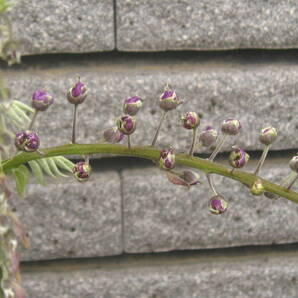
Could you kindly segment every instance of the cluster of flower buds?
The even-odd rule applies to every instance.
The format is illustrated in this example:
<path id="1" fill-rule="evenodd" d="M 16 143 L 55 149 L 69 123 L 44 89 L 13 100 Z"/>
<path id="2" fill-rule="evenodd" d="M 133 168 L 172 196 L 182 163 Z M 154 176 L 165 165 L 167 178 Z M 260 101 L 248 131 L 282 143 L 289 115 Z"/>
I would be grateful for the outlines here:
<path id="1" fill-rule="evenodd" d="M 89 163 L 81 161 L 75 164 L 73 170 L 74 177 L 80 182 L 86 182 L 89 178 L 92 170 L 90 165 L 89 164 Z"/>
<path id="2" fill-rule="evenodd" d="M 24 130 L 16 134 L 15 141 L 15 146 L 20 150 L 26 152 L 33 152 L 39 149 L 40 141 L 38 134 L 33 131 L 28 130 Z"/>
<path id="3" fill-rule="evenodd" d="M 175 157 L 174 150 L 171 148 L 167 150 L 162 150 L 160 153 L 159 164 L 162 169 L 166 170 L 170 170 L 174 168 L 175 166 Z"/>

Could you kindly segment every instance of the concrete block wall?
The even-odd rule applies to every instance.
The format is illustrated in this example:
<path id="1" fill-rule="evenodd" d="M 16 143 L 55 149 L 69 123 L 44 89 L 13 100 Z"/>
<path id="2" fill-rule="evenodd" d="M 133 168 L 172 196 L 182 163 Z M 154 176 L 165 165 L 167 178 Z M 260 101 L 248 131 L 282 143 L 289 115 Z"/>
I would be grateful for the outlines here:
<path id="1" fill-rule="evenodd" d="M 36 1 L 19 0 L 9 14 L 14 26 L 15 37 L 21 41 L 24 56 L 22 65 L 9 68 L 1 63 L 1 72 L 12 91 L 12 96 L 28 103 L 33 90 L 42 87 L 55 94 L 55 105 L 36 120 L 43 147 L 67 143 L 71 133 L 72 110 L 65 98 L 65 93 L 78 76 L 89 85 L 90 92 L 85 104 L 79 107 L 78 142 L 95 142 L 99 140 L 104 129 L 113 125 L 116 117 L 120 115 L 123 98 L 139 94 L 144 100 L 144 106 L 138 116 L 138 127 L 132 138 L 132 144 L 149 144 L 160 117 L 157 99 L 168 81 L 186 103 L 172 113 L 161 132 L 158 143 L 161 148 L 172 145 L 181 153 L 188 148 L 191 135 L 179 126 L 179 115 L 189 110 L 197 111 L 202 119 L 202 126 L 210 124 L 218 127 L 225 118 L 238 117 L 244 127 L 239 138 L 233 139 L 223 148 L 224 153 L 235 143 L 248 149 L 253 156 L 246 170 L 253 171 L 262 148 L 257 139 L 257 134 L 263 126 L 271 124 L 279 129 L 279 137 L 272 147 L 273 152 L 262 171 L 262 176 L 277 182 L 289 173 L 287 163 L 297 148 L 297 91 L 298 67 L 296 50 L 298 43 L 297 27 L 298 5 L 295 1 L 270 1 L 219 0 L 213 1 L 169 0 Z M 149 162 L 112 157 L 95 156 L 91 161 L 94 171 L 91 181 L 83 185 L 75 183 L 71 178 L 58 181 L 49 180 L 47 188 L 30 183 L 25 200 L 13 200 L 14 208 L 28 228 L 32 248 L 22 250 L 23 283 L 29 298 L 69 297 L 73 298 L 130 297 L 160 298 L 217 297 L 298 297 L 297 269 L 298 251 L 298 207 L 287 200 L 271 201 L 263 197 L 252 197 L 248 191 L 233 181 L 218 176 L 215 183 L 230 203 L 230 210 L 222 216 L 210 216 L 207 206 L 211 194 L 202 174 L 203 184 L 186 191 L 180 187 L 169 184 L 165 176 Z"/>

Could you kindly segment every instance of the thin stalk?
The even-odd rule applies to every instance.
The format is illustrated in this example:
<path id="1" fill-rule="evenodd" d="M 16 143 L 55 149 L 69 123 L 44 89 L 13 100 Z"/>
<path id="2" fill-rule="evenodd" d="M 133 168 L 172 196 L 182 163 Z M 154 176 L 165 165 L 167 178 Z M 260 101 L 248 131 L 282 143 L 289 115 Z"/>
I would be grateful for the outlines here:
<path id="1" fill-rule="evenodd" d="M 215 188 L 213 182 L 213 178 L 212 180 L 211 174 L 207 174 L 206 176 L 210 187 L 216 197 L 218 194 L 218 193 Z"/>
<path id="2" fill-rule="evenodd" d="M 86 164 L 89 164 L 90 155 L 85 155 L 84 158 Z"/>
<path id="3" fill-rule="evenodd" d="M 196 128 L 194 129 L 193 130 L 193 135 L 192 142 L 189 153 L 190 156 L 193 156 L 196 143 L 197 135 L 197 133 L 198 129 Z"/>
<path id="4" fill-rule="evenodd" d="M 163 111 L 159 124 L 154 136 L 151 146 L 155 146 L 159 132 L 161 127 L 166 115 L 167 111 Z"/>
<path id="5" fill-rule="evenodd" d="M 33 116 L 30 123 L 28 127 L 28 130 L 31 130 L 36 120 L 37 114 L 38 114 L 38 110 L 35 110 L 33 114 Z"/>
<path id="6" fill-rule="evenodd" d="M 261 168 L 262 167 L 267 155 L 270 148 L 270 145 L 266 145 L 264 149 L 261 157 L 259 161 L 258 162 L 257 167 L 254 173 L 257 177 Z"/>
<path id="7" fill-rule="evenodd" d="M 77 113 L 77 109 L 78 105 L 76 104 L 75 103 L 74 108 L 73 120 L 72 135 L 72 143 L 75 144 L 76 142 L 76 123 Z"/>
<path id="8" fill-rule="evenodd" d="M 127 136 L 128 145 L 128 149 L 131 149 L 131 142 L 130 135 Z"/>
<path id="9" fill-rule="evenodd" d="M 4 161 L 1 163 L 4 174 L 6 174 L 15 168 L 29 161 L 47 157 L 63 155 L 76 155 L 99 154 L 113 154 L 119 156 L 127 156 L 143 158 L 156 161 L 160 158 L 160 150 L 149 146 L 143 147 L 135 146 L 129 150 L 126 145 L 116 144 L 67 144 L 65 145 L 42 149 L 44 156 L 42 156 L 35 152 L 30 153 L 22 152 L 9 159 Z M 187 154 L 176 154 L 176 164 L 200 170 L 207 174 L 212 173 L 227 177 L 240 182 L 250 188 L 257 179 L 261 179 L 265 191 L 272 193 L 290 200 L 298 204 L 298 193 L 289 190 L 279 185 L 270 182 L 270 181 L 257 177 L 256 175 L 238 170 L 232 173 L 229 167 L 204 159 L 190 156 Z"/>
<path id="10" fill-rule="evenodd" d="M 288 190 L 292 189 L 291 188 L 297 180 L 298 178 L 298 174 L 296 174 L 296 175 L 292 180 L 287 187 Z"/>
<path id="11" fill-rule="evenodd" d="M 222 147 L 226 140 L 228 135 L 223 135 L 221 139 L 214 150 L 210 157 L 208 159 L 211 161 L 215 160 L 214 159 L 217 155 Z"/>

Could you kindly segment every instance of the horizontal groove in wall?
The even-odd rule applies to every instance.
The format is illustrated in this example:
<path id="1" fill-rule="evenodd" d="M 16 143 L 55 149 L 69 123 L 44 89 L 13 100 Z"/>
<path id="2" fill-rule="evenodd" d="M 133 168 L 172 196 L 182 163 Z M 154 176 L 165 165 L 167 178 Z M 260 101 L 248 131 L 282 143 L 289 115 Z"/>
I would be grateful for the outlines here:
<path id="1" fill-rule="evenodd" d="M 254 246 L 247 246 L 228 248 L 205 249 L 199 250 L 190 250 L 154 253 L 130 254 L 126 254 L 115 256 L 92 258 L 68 259 L 64 259 L 21 262 L 21 271 L 25 273 L 65 271 L 72 271 L 94 269 L 114 270 L 128 268 L 142 267 L 165 266 L 211 262 L 210 263 L 224 261 L 245 261 L 250 259 L 265 258 L 271 258 L 283 256 L 286 257 L 298 257 L 298 242 L 291 244 L 266 245 Z"/>

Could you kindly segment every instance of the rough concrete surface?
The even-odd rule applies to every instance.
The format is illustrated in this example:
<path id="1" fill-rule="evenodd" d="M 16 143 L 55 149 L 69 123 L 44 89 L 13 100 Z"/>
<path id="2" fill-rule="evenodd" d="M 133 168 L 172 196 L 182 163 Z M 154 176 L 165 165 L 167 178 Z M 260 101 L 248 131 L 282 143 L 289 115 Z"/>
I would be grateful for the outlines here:
<path id="1" fill-rule="evenodd" d="M 58 181 L 51 181 L 47 186 L 43 186 L 31 184 L 28 187 L 27 193 L 24 199 L 15 198 L 13 202 L 17 211 L 19 217 L 29 233 L 31 245 L 29 249 L 22 249 L 21 254 L 22 260 L 35 260 L 48 259 L 89 257 L 121 254 L 122 250 L 121 230 L 120 187 L 120 182 L 119 175 L 114 171 L 107 171 L 102 173 L 94 173 L 88 182 L 82 184 L 73 180 L 71 176 L 69 179 L 61 179 Z"/>
<path id="2" fill-rule="evenodd" d="M 153 266 L 143 263 L 143 267 L 106 269 L 89 270 L 70 272 L 47 272 L 23 273 L 23 284 L 30 298 L 107 298 L 134 298 L 138 297 L 147 298 L 196 298 L 200 297 L 209 298 L 217 297 L 222 298 L 232 297 L 251 298 L 296 298 L 298 294 L 298 285 L 297 281 L 298 269 L 297 255 L 291 256 L 263 256 L 255 258 L 232 258 L 224 260 L 218 259 L 194 259 L 187 264 L 177 260 L 179 264 Z"/>
<path id="3" fill-rule="evenodd" d="M 124 250 L 130 253 L 151 252 L 189 249 L 225 247 L 281 243 L 290 243 L 298 241 L 298 210 L 296 204 L 285 199 L 271 200 L 263 196 L 259 197 L 252 196 L 246 188 L 238 182 L 219 176 L 213 176 L 217 191 L 225 197 L 229 205 L 229 209 L 223 215 L 214 215 L 209 212 L 208 204 L 210 199 L 213 195 L 203 174 L 202 175 L 202 185 L 193 186 L 188 190 L 181 186 L 177 186 L 170 183 L 163 172 L 153 168 L 145 169 L 134 169 L 124 170 L 122 174 L 123 179 L 124 221 Z M 266 177 L 271 181 L 279 182 L 290 173 L 286 159 L 281 162 L 275 161 L 266 163 L 261 172 L 262 176 Z M 257 164 L 253 163 L 245 169 L 252 172 Z"/>
<path id="4" fill-rule="evenodd" d="M 149 1 L 145 0 L 132 1 L 128 0 L 117 0 L 117 49 L 125 51 L 150 51 L 183 50 L 191 49 L 198 50 L 253 48 L 298 48 L 298 30 L 296 24 L 298 13 L 297 0 L 282 1 L 274 0 L 215 0 L 211 1 L 207 0 L 153 0 Z"/>
<path id="5" fill-rule="evenodd" d="M 220 64 L 204 63 L 198 56 L 184 61 L 176 60 L 165 61 L 149 59 L 142 62 L 142 59 L 113 59 L 96 59 L 86 62 L 78 58 L 75 68 L 72 63 L 66 63 L 32 66 L 20 71 L 16 69 L 3 72 L 14 99 L 20 99 L 29 104 L 33 92 L 38 88 L 45 88 L 55 96 L 55 103 L 45 113 L 38 115 L 35 127 L 40 134 L 42 148 L 69 142 L 71 135 L 73 108 L 67 101 L 65 95 L 78 76 L 89 86 L 89 94 L 85 102 L 78 107 L 78 127 L 77 138 L 78 142 L 97 142 L 101 137 L 104 129 L 115 125 L 115 120 L 121 113 L 123 100 L 128 97 L 138 95 L 144 99 L 144 105 L 137 116 L 138 120 L 136 132 L 131 136 L 132 144 L 150 145 L 161 115 L 157 101 L 167 81 L 171 84 L 185 103 L 169 114 L 167 119 L 161 130 L 157 145 L 163 147 L 172 146 L 179 151 L 187 150 L 191 141 L 191 132 L 181 128 L 180 115 L 187 111 L 196 111 L 202 116 L 200 129 L 211 124 L 218 128 L 224 119 L 235 117 L 242 122 L 242 130 L 237 140 L 237 144 L 251 150 L 263 149 L 263 145 L 258 142 L 258 134 L 261 128 L 270 125 L 275 126 L 279 132 L 278 140 L 272 146 L 272 150 L 297 148 L 297 141 L 293 136 L 297 133 L 298 121 L 296 115 L 298 110 L 296 102 L 298 97 L 297 87 L 298 73 L 298 64 L 293 62 L 285 62 L 245 64 L 245 62 L 234 61 Z M 223 149 L 227 151 L 236 141 L 232 137 Z"/>
<path id="6" fill-rule="evenodd" d="M 104 0 L 100 1 L 94 0 L 60 0 L 50 1 L 28 0 L 17 0 L 10 14 L 10 18 L 13 24 L 14 38 L 20 42 L 21 46 L 21 51 L 23 55 L 28 55 L 50 53 L 76 53 L 114 50 L 114 23 L 113 0 Z"/>

